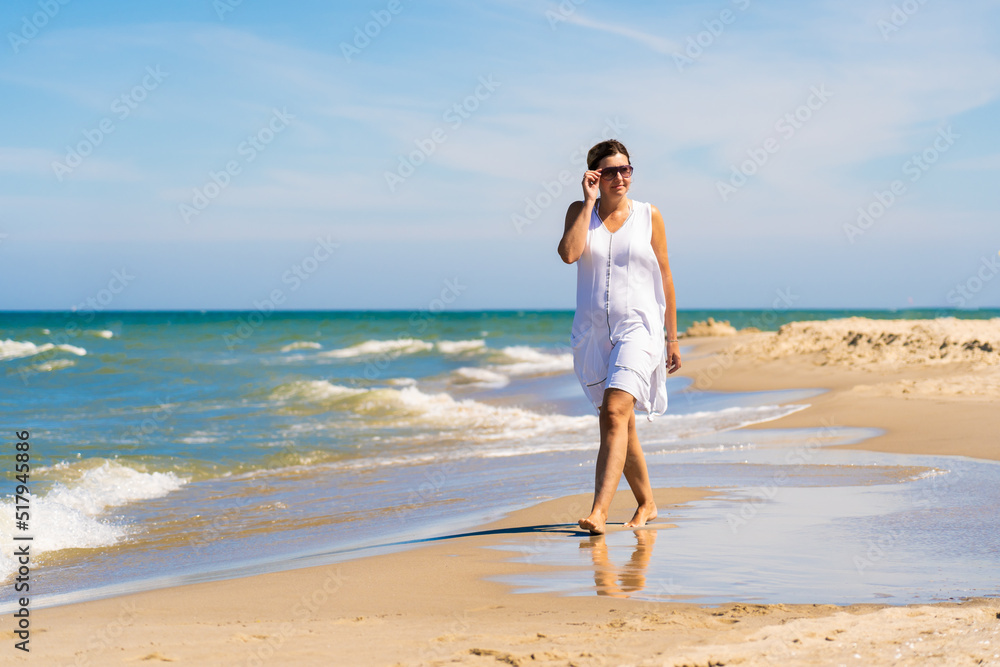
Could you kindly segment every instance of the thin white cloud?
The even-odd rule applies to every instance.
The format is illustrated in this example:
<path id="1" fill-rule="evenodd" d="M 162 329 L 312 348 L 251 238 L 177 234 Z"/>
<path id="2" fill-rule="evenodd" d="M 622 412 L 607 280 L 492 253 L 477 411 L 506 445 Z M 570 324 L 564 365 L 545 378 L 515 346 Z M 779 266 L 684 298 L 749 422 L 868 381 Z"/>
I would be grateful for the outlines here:
<path id="1" fill-rule="evenodd" d="M 655 52 L 667 55 L 671 55 L 679 51 L 679 45 L 673 41 L 649 34 L 633 28 L 587 18 L 578 11 L 567 15 L 561 20 L 583 27 L 624 37 L 647 47 Z"/>

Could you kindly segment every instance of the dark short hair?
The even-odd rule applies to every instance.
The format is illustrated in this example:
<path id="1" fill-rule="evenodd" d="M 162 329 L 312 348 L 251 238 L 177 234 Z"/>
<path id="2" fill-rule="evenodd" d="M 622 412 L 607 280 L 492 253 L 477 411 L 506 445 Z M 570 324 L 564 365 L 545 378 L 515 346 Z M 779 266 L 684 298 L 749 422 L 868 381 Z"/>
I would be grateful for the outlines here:
<path id="1" fill-rule="evenodd" d="M 630 161 L 629 153 L 623 144 L 617 140 L 611 139 L 599 143 L 595 145 L 588 151 L 587 162 L 589 170 L 594 170 L 603 158 L 617 154 L 622 154 Z"/>

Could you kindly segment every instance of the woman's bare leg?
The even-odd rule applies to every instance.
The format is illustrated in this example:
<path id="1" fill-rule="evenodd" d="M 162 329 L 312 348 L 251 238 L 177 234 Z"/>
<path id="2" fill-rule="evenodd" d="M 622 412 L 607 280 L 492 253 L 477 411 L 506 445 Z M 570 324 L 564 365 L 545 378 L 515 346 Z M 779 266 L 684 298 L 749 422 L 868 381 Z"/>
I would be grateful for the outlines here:
<path id="1" fill-rule="evenodd" d="M 627 455 L 623 472 L 637 502 L 637 509 L 631 520 L 625 523 L 625 527 L 641 527 L 648 521 L 657 518 L 657 510 L 654 500 L 645 459 L 638 439 L 635 424 L 635 415 L 633 410 L 629 422 Z"/>
<path id="2" fill-rule="evenodd" d="M 605 391 L 603 404 L 600 413 L 601 443 L 596 465 L 594 502 L 590 516 L 579 520 L 579 525 L 593 534 L 604 534 L 609 507 L 621 478 L 628 453 L 629 430 L 628 426 L 630 414 L 634 417 L 635 398 L 629 393 L 619 389 L 610 388 Z"/>

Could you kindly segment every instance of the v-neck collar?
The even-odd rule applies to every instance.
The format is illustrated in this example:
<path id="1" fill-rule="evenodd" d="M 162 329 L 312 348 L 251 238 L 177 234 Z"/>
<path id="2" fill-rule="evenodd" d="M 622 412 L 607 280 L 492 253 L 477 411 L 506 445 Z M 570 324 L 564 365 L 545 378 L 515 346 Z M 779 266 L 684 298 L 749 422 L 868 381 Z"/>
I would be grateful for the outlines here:
<path id="1" fill-rule="evenodd" d="M 599 209 L 600 197 L 595 203 L 594 212 L 598 219 L 601 223 L 601 225 L 610 235 L 614 235 L 624 227 L 632 218 L 634 211 L 634 201 L 629 199 L 630 209 L 628 216 L 619 228 L 613 232 L 607 228 L 599 214 Z"/>

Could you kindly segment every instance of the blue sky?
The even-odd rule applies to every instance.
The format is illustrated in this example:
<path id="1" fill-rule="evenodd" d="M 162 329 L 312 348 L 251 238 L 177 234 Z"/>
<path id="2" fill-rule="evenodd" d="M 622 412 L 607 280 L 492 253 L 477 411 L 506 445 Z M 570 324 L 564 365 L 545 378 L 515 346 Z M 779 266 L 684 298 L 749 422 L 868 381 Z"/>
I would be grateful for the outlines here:
<path id="1" fill-rule="evenodd" d="M 441 298 L 448 308 L 574 308 L 576 271 L 555 254 L 567 205 L 580 197 L 581 152 L 610 135 L 626 143 L 635 167 L 631 196 L 663 211 L 679 308 L 767 308 L 780 292 L 794 295 L 794 308 L 1000 307 L 1000 101 L 1000 1 L 808 2 L 741 0 L 710 2 L 446 2 L 266 3 L 259 0 L 181 0 L 169 3 L 7 1 L 2 12 L 0 65 L 0 309 L 67 309 L 99 299 L 103 309 L 250 309 L 271 304 L 284 309 L 427 308 Z"/>

